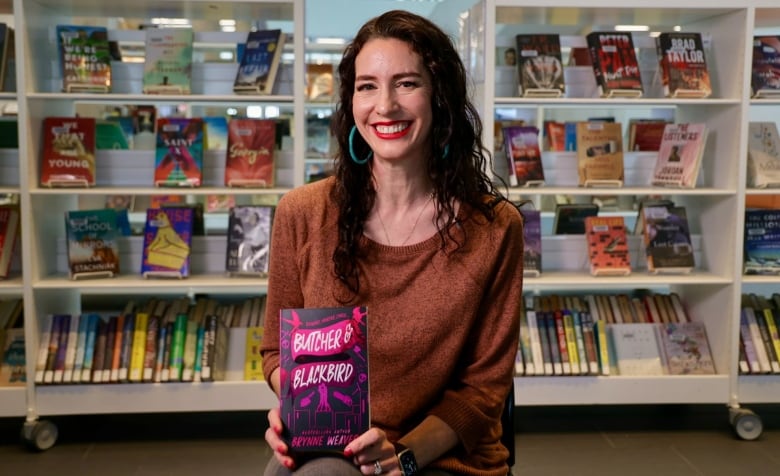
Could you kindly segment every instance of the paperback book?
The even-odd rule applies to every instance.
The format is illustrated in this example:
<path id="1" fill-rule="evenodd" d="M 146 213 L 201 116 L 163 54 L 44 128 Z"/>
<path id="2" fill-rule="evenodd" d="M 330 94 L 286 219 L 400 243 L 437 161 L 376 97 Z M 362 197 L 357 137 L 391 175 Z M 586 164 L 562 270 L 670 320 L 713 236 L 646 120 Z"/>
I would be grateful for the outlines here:
<path id="1" fill-rule="evenodd" d="M 565 86 L 559 34 L 520 34 L 515 36 L 519 56 L 518 69 L 518 75 L 520 79 L 519 92 L 521 96 L 534 97 L 561 97 L 565 91 Z"/>
<path id="2" fill-rule="evenodd" d="M 16 91 L 15 85 L 16 85 L 13 75 L 15 71 L 8 66 L 15 60 L 15 32 L 13 27 L 6 23 L 0 23 L 0 91 L 5 91 L 9 92 Z"/>
<path id="3" fill-rule="evenodd" d="M 522 209 L 521 207 L 520 211 L 523 217 L 523 232 L 524 244 L 523 267 L 524 275 L 540 276 L 542 269 L 542 246 L 541 223 L 541 212 L 538 210 Z"/>
<path id="4" fill-rule="evenodd" d="M 658 151 L 663 138 L 664 129 L 669 122 L 650 119 L 648 120 L 631 120 L 629 124 L 629 142 L 627 150 L 634 151 Z"/>
<path id="5" fill-rule="evenodd" d="M 622 186 L 624 178 L 623 148 L 622 139 L 622 128 L 620 123 L 612 122 L 600 122 L 590 121 L 576 123 L 578 176 L 580 186 Z"/>
<path id="6" fill-rule="evenodd" d="M 715 369 L 708 341 L 704 323 L 697 321 L 661 324 L 661 339 L 666 357 L 667 367 L 670 375 L 700 375 L 715 374 Z"/>
<path id="7" fill-rule="evenodd" d="M 145 224 L 141 274 L 144 278 L 157 276 L 162 277 L 174 277 L 183 278 L 189 276 L 193 220 L 194 209 L 187 207 L 178 207 L 175 208 L 148 209 Z"/>
<path id="8" fill-rule="evenodd" d="M 599 207 L 594 204 L 557 204 L 555 212 L 553 230 L 554 234 L 585 234 L 585 221 L 587 217 L 598 215 Z"/>
<path id="9" fill-rule="evenodd" d="M 9 386 L 22 386 L 26 385 L 25 348 L 24 328 L 14 328 L 12 329 L 0 330 L 0 387 Z"/>
<path id="10" fill-rule="evenodd" d="M 603 97 L 621 96 L 626 97 L 642 97 L 643 89 L 639 66 L 631 33 L 614 31 L 612 32 L 591 32 L 586 37 L 596 80 L 599 95 Z"/>
<path id="11" fill-rule="evenodd" d="M 751 83 L 753 96 L 758 98 L 767 97 L 777 97 L 780 93 L 780 36 L 755 36 L 753 40 L 752 70 Z"/>
<path id="12" fill-rule="evenodd" d="M 0 279 L 7 278 L 9 275 L 12 262 L 20 233 L 20 217 L 18 207 L 13 205 L 0 206 Z"/>
<path id="13" fill-rule="evenodd" d="M 228 125 L 228 146 L 225 170 L 225 186 L 274 187 L 275 167 L 274 154 L 276 146 L 276 122 L 268 119 L 232 119 Z"/>
<path id="14" fill-rule="evenodd" d="M 150 28 L 146 30 L 145 45 L 145 57 L 143 79 L 143 92 L 147 94 L 190 94 L 191 90 L 192 61 L 193 49 L 193 30 L 189 28 Z"/>
<path id="15" fill-rule="evenodd" d="M 157 122 L 156 145 L 154 180 L 155 186 L 199 187 L 202 183 L 203 177 L 203 122 L 201 118 L 159 118 Z"/>
<path id="16" fill-rule="evenodd" d="M 539 130 L 532 126 L 511 126 L 503 128 L 503 135 L 505 143 L 505 153 L 508 160 L 509 180 L 511 186 L 528 186 L 544 184 L 544 175 L 539 144 Z"/>
<path id="17" fill-rule="evenodd" d="M 331 102 L 334 95 L 334 65 L 327 63 L 306 63 L 306 98 L 310 101 Z"/>
<path id="18" fill-rule="evenodd" d="M 707 127 L 705 123 L 685 123 L 681 124 L 667 124 L 664 130 L 663 137 L 659 148 L 657 161 L 653 172 L 652 185 L 691 188 L 695 187 L 701 165 L 707 136 Z"/>
<path id="19" fill-rule="evenodd" d="M 63 91 L 68 93 L 85 92 L 97 92 L 108 93 L 111 88 L 111 57 L 108 38 L 107 28 L 98 26 L 66 25 L 57 25 L 56 29 L 63 82 Z"/>
<path id="20" fill-rule="evenodd" d="M 772 209 L 747 209 L 745 213 L 744 258 L 744 273 L 750 275 L 780 275 L 780 211 Z"/>
<path id="21" fill-rule="evenodd" d="M 694 255 L 685 207 L 677 206 L 646 206 L 642 209 L 644 228 L 644 240 L 648 271 L 652 273 L 663 272 L 677 273 L 682 272 L 689 272 L 694 266 Z"/>
<path id="22" fill-rule="evenodd" d="M 664 93 L 665 97 L 698 98 L 707 98 L 713 93 L 708 69 L 705 57 L 704 47 L 701 34 L 696 32 L 662 32 L 656 39 L 656 45 L 659 61 L 659 65 Z"/>
<path id="23" fill-rule="evenodd" d="M 280 314 L 280 366 L 282 387 L 280 392 L 281 414 L 284 427 L 283 435 L 291 454 L 302 456 L 326 453 L 342 455 L 344 446 L 369 429 L 370 417 L 367 343 L 367 307 L 356 306 L 335 308 L 281 309 Z"/>
<path id="24" fill-rule="evenodd" d="M 661 349 L 657 340 L 655 323 L 617 323 L 607 326 L 613 342 L 618 370 L 620 375 L 664 375 L 664 370 L 661 354 Z"/>
<path id="25" fill-rule="evenodd" d="M 116 210 L 105 208 L 94 210 L 79 210 L 66 212 L 65 219 L 69 272 L 71 279 L 86 277 L 112 277 L 120 273 L 119 255 L 117 239 L 118 235 Z"/>
<path id="26" fill-rule="evenodd" d="M 231 274 L 258 274 L 263 275 L 268 274 L 270 237 L 273 212 L 273 207 L 248 205 L 234 207 L 229 211 L 226 268 L 227 272 Z"/>
<path id="27" fill-rule="evenodd" d="M 42 134 L 43 138 L 43 145 L 41 161 L 41 184 L 46 187 L 69 186 L 75 186 L 82 187 L 95 185 L 95 138 L 96 122 L 94 118 L 74 117 L 48 117 L 44 119 Z"/>
<path id="28" fill-rule="evenodd" d="M 591 216 L 585 218 L 586 237 L 588 246 L 588 254 L 590 265 L 590 271 L 592 275 L 617 275 L 624 276 L 631 273 L 627 236 L 623 216 Z"/>
<path id="29" fill-rule="evenodd" d="M 776 124 L 772 122 L 750 122 L 748 126 L 748 185 L 757 188 L 780 187 L 780 138 Z"/>
<path id="30" fill-rule="evenodd" d="M 251 94 L 268 95 L 272 92 L 286 38 L 286 34 L 279 29 L 272 30 L 258 30 L 249 32 L 247 37 L 246 46 L 240 62 L 233 89 L 237 94 Z"/>

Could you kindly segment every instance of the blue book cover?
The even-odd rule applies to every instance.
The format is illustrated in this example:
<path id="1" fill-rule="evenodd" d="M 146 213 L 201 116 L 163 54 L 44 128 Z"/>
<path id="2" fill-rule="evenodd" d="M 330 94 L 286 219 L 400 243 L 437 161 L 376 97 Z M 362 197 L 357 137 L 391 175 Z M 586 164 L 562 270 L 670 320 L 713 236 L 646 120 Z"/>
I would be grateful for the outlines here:
<path id="1" fill-rule="evenodd" d="M 285 33 L 278 29 L 272 30 L 261 30 L 249 32 L 234 84 L 234 92 L 252 94 L 271 94 L 286 38 Z"/>
<path id="2" fill-rule="evenodd" d="M 757 274 L 776 275 L 780 274 L 780 211 L 771 209 L 748 209 L 745 213 L 744 258 L 744 274 Z"/>
<path id="3" fill-rule="evenodd" d="M 207 116 L 202 118 L 204 125 L 204 137 L 205 135 L 204 146 L 204 150 L 226 150 L 228 146 L 228 122 L 226 118 L 221 116 Z"/>
<path id="4" fill-rule="evenodd" d="M 117 240 L 118 235 L 117 226 L 117 212 L 113 209 L 106 208 L 93 210 L 79 210 L 66 212 L 66 229 L 69 270 L 71 278 L 84 277 L 112 277 L 120 272 L 119 254 Z"/>
<path id="5" fill-rule="evenodd" d="M 193 228 L 194 209 L 187 207 L 148 208 L 145 227 L 142 265 L 141 274 L 145 277 L 154 276 L 187 277 L 190 271 L 190 257 Z"/>
<path id="6" fill-rule="evenodd" d="M 566 122 L 564 126 L 564 137 L 565 151 L 577 151 L 577 124 L 574 122 Z"/>
<path id="7" fill-rule="evenodd" d="M 92 382 L 92 373 L 98 329 L 102 320 L 99 315 L 90 313 L 85 342 L 84 359 L 82 369 L 81 382 Z"/>

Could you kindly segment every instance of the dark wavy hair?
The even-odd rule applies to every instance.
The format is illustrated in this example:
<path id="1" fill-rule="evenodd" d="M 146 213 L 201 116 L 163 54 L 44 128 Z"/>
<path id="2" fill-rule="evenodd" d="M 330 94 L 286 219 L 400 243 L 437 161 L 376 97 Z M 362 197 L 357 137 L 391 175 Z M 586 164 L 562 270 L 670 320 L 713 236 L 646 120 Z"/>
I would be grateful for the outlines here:
<path id="1" fill-rule="evenodd" d="M 376 194 L 372 178 L 372 160 L 362 166 L 349 159 L 349 133 L 355 122 L 352 111 L 356 75 L 355 66 L 356 58 L 367 42 L 375 38 L 396 39 L 405 42 L 419 55 L 432 80 L 432 94 L 431 103 L 433 124 L 431 134 L 430 152 L 427 162 L 427 173 L 433 186 L 437 207 L 437 223 L 443 223 L 439 230 L 443 250 L 449 238 L 461 246 L 449 232 L 455 221 L 455 211 L 453 205 L 457 201 L 480 213 L 490 220 L 494 218 L 493 203 L 502 196 L 494 187 L 486 172 L 489 162 L 489 152 L 482 144 L 483 126 L 476 109 L 468 97 L 467 76 L 462 62 L 450 38 L 437 26 L 425 18 L 406 11 L 394 10 L 373 18 L 363 25 L 352 42 L 346 48 L 338 68 L 339 84 L 339 102 L 331 122 L 332 132 L 339 145 L 335 161 L 336 184 L 334 192 L 339 211 L 338 227 L 339 231 L 338 243 L 333 255 L 334 268 L 337 278 L 356 294 L 360 291 L 359 274 L 356 262 L 361 255 L 359 244 L 365 223 L 374 205 Z M 371 151 L 360 135 L 355 134 L 354 150 L 358 157 L 366 157 Z M 486 200 L 486 195 L 492 196 L 495 200 Z"/>

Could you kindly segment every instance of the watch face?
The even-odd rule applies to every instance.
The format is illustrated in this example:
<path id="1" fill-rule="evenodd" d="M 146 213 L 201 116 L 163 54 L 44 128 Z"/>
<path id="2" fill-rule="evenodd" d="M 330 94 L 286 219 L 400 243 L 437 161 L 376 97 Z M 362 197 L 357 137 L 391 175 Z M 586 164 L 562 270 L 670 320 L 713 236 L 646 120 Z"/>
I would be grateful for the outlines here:
<path id="1" fill-rule="evenodd" d="M 400 465 L 404 476 L 416 476 L 418 469 L 415 457 L 411 451 L 407 449 L 398 454 Z"/>

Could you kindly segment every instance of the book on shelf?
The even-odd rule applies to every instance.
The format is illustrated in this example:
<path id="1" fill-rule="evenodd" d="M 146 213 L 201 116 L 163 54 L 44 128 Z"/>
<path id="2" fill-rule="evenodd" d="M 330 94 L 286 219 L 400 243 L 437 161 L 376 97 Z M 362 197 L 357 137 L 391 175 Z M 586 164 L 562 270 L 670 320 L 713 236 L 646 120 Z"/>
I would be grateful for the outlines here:
<path id="1" fill-rule="evenodd" d="M 761 373 L 771 373 L 773 370 L 772 365 L 772 361 L 770 357 L 772 349 L 766 348 L 757 317 L 757 311 L 752 307 L 744 302 L 744 296 L 742 309 L 746 319 L 747 327 L 757 363 L 756 369 Z"/>
<path id="2" fill-rule="evenodd" d="M 13 79 L 7 83 L 6 78 L 10 70 L 8 66 L 15 58 L 15 32 L 13 27 L 6 23 L 0 23 L 0 91 L 9 91 L 13 89 Z"/>
<path id="3" fill-rule="evenodd" d="M 265 380 L 262 365 L 262 356 L 261 349 L 264 332 L 264 326 L 252 326 L 246 328 L 244 368 L 244 381 L 261 381 Z"/>
<path id="4" fill-rule="evenodd" d="M 76 347 L 72 372 L 71 379 L 72 383 L 78 383 L 82 381 L 82 373 L 86 351 L 86 342 L 88 330 L 93 323 L 96 325 L 98 316 L 95 314 L 81 314 L 78 319 L 79 323 L 77 332 Z"/>
<path id="5" fill-rule="evenodd" d="M 23 313 L 23 300 L 20 298 L 12 298 L 10 299 L 0 299 L 0 330 L 13 328 L 21 326 L 21 320 Z"/>
<path id="6" fill-rule="evenodd" d="M 562 62 L 560 39 L 558 34 L 519 34 L 515 37 L 519 59 L 518 63 L 519 91 L 520 96 L 533 97 L 561 97 L 565 91 L 564 70 Z"/>
<path id="7" fill-rule="evenodd" d="M 520 211 L 523 217 L 523 240 L 524 245 L 523 264 L 524 275 L 539 276 L 542 270 L 542 245 L 541 222 L 541 212 L 536 210 L 521 208 Z"/>
<path id="8" fill-rule="evenodd" d="M 64 383 L 69 383 L 73 382 L 73 372 L 75 364 L 78 339 L 78 334 L 82 319 L 82 316 L 76 314 L 71 315 L 66 343 L 64 365 L 61 381 Z"/>
<path id="9" fill-rule="evenodd" d="M 228 349 L 228 327 L 221 316 L 215 313 L 207 314 L 206 323 L 206 328 L 204 350 L 206 356 L 203 362 L 201 372 L 201 377 L 203 381 L 221 381 L 225 379 Z"/>
<path id="10" fill-rule="evenodd" d="M 334 86 L 334 65 L 327 63 L 306 63 L 306 98 L 310 101 L 314 101 L 329 102 L 333 100 L 335 91 Z"/>
<path id="11" fill-rule="evenodd" d="M 145 30 L 145 57 L 142 82 L 142 89 L 144 94 L 190 94 L 191 88 L 193 53 L 193 30 L 189 28 L 150 28 Z"/>
<path id="12" fill-rule="evenodd" d="M 770 209 L 746 209 L 745 214 L 744 247 L 744 273 L 750 275 L 780 275 L 780 227 L 780 210 Z"/>
<path id="13" fill-rule="evenodd" d="M 638 120 L 632 119 L 629 123 L 629 137 L 627 150 L 632 151 L 658 151 L 662 141 L 665 127 L 670 121 L 651 119 L 644 119 Z"/>
<path id="14" fill-rule="evenodd" d="M 647 267 L 649 272 L 654 273 L 662 272 L 675 273 L 685 273 L 691 271 L 694 266 L 694 256 L 686 211 L 685 207 L 677 206 L 668 207 L 662 206 L 647 206 L 643 208 L 644 237 L 644 246 L 647 258 Z"/>
<path id="15" fill-rule="evenodd" d="M 281 309 L 279 316 L 281 347 L 280 363 L 282 387 L 280 393 L 281 416 L 284 427 L 282 435 L 292 455 L 305 455 L 315 453 L 342 453 L 345 445 L 369 429 L 370 422 L 367 311 L 367 307 Z"/>
<path id="16" fill-rule="evenodd" d="M 780 187 L 780 138 L 775 122 L 765 122 L 749 122 L 748 127 L 748 185 L 757 188 Z"/>
<path id="17" fill-rule="evenodd" d="M 503 128 L 504 148 L 508 163 L 508 169 L 509 185 L 514 186 L 522 186 L 543 185 L 545 180 L 541 157 L 541 151 L 539 145 L 539 130 L 532 126 L 509 126 Z"/>
<path id="18" fill-rule="evenodd" d="M 178 208 L 167 207 L 165 208 L 147 210 L 143 245 L 141 273 L 143 277 L 176 277 L 181 278 L 189 276 L 189 266 L 191 250 L 193 219 L 193 209 L 184 207 Z"/>
<path id="19" fill-rule="evenodd" d="M 195 187 L 201 186 L 203 179 L 203 155 L 204 149 L 203 120 L 199 118 L 159 118 L 157 122 L 155 157 L 154 186 Z"/>
<path id="20" fill-rule="evenodd" d="M 700 375 L 715 374 L 715 369 L 704 323 L 693 321 L 692 322 L 670 323 L 660 325 L 662 342 L 667 361 L 667 365 L 670 375 Z"/>
<path id="21" fill-rule="evenodd" d="M 226 186 L 274 187 L 275 177 L 276 121 L 268 119 L 247 119 L 232 119 L 228 124 L 228 142 L 224 182 Z"/>
<path id="22" fill-rule="evenodd" d="M 228 127 L 229 121 L 223 116 L 205 116 L 201 118 L 203 122 L 204 137 L 203 144 L 204 150 L 225 150 L 228 146 Z"/>
<path id="23" fill-rule="evenodd" d="M 651 181 L 652 185 L 691 188 L 695 187 L 701 165 L 708 131 L 706 123 L 682 123 L 678 124 L 666 124 L 664 131 Z"/>
<path id="24" fill-rule="evenodd" d="M 127 150 L 131 148 L 129 138 L 118 122 L 106 120 L 96 120 L 96 133 L 95 131 L 96 150 Z"/>
<path id="25" fill-rule="evenodd" d="M 712 89 L 709 71 L 707 65 L 701 32 L 662 32 L 656 38 L 656 45 L 659 62 L 659 71 L 665 97 L 686 98 L 706 98 L 712 94 Z"/>
<path id="26" fill-rule="evenodd" d="M 546 120 L 543 125 L 545 149 L 551 151 L 567 151 L 566 146 L 565 137 L 566 133 L 565 128 L 565 123 L 551 120 Z"/>
<path id="27" fill-rule="evenodd" d="M 65 223 L 69 274 L 72 279 L 87 277 L 112 277 L 120 273 L 119 253 L 117 240 L 118 236 L 116 210 L 105 208 L 93 210 L 77 210 L 65 212 Z"/>
<path id="28" fill-rule="evenodd" d="M 752 96 L 757 98 L 772 97 L 780 96 L 780 36 L 776 35 L 754 36 L 753 44 L 751 84 Z"/>
<path id="29" fill-rule="evenodd" d="M 55 383 L 55 372 L 60 360 L 60 345 L 64 342 L 63 335 L 67 336 L 69 329 L 69 324 L 71 316 L 68 314 L 55 314 L 52 320 L 52 326 L 50 331 L 45 363 L 43 379 L 43 383 Z M 62 368 L 64 368 L 64 350 L 62 356 Z"/>
<path id="30" fill-rule="evenodd" d="M 91 374 L 88 382 L 95 383 L 102 383 L 103 369 L 106 353 L 106 345 L 109 321 L 101 318 L 98 322 L 98 326 L 95 335 L 93 353 L 92 365 L 90 370 Z"/>
<path id="31" fill-rule="evenodd" d="M 585 218 L 585 232 L 588 249 L 588 256 L 590 264 L 590 274 L 595 275 L 617 275 L 624 276 L 631 273 L 631 267 L 629 255 L 627 235 L 623 216 L 590 216 Z"/>
<path id="32" fill-rule="evenodd" d="M 286 34 L 278 28 L 277 29 L 263 30 L 250 31 L 247 36 L 245 51 L 241 58 L 234 84 L 233 91 L 238 94 L 247 94 L 270 95 L 272 92 L 286 39 Z"/>
<path id="33" fill-rule="evenodd" d="M 640 71 L 631 33 L 614 31 L 610 32 L 597 31 L 587 34 L 586 40 L 590 54 L 599 95 L 603 97 L 640 97 L 644 94 Z"/>
<path id="34" fill-rule="evenodd" d="M 622 128 L 621 123 L 588 121 L 576 123 L 576 144 L 578 171 L 578 184 L 583 187 L 594 186 L 622 186 L 624 178 L 623 145 Z"/>
<path id="35" fill-rule="evenodd" d="M 24 328 L 11 328 L 0 332 L 0 387 L 7 386 L 26 386 L 25 344 Z"/>
<path id="36" fill-rule="evenodd" d="M 98 26 L 70 25 L 57 25 L 56 30 L 62 80 L 62 91 L 68 93 L 91 92 L 106 93 L 110 92 L 112 83 L 111 56 L 109 46 L 107 27 Z"/>
<path id="37" fill-rule="evenodd" d="M 616 323 L 608 326 L 614 346 L 617 366 L 620 375 L 640 376 L 638 375 L 661 375 L 665 373 L 661 355 L 661 348 L 657 339 L 656 323 Z"/>
<path id="38" fill-rule="evenodd" d="M 228 217 L 226 264 L 226 271 L 231 274 L 249 274 L 264 275 L 268 273 L 270 237 L 274 207 L 265 206 L 246 205 L 233 207 L 230 211 Z"/>
<path id="39" fill-rule="evenodd" d="M 585 219 L 590 216 L 597 216 L 599 209 L 598 205 L 585 203 L 580 204 L 574 203 L 569 204 L 557 204 L 554 217 L 553 230 L 553 234 L 585 234 Z"/>
<path id="40" fill-rule="evenodd" d="M 16 249 L 20 234 L 20 217 L 19 208 L 15 205 L 4 205 L 0 207 L 0 279 L 7 278 L 10 273 L 11 265 Z"/>
<path id="41" fill-rule="evenodd" d="M 67 186 L 85 187 L 95 185 L 95 136 L 96 122 L 94 118 L 78 117 L 46 117 L 43 122 L 42 138 L 43 144 L 41 162 L 41 184 L 46 187 Z"/>

